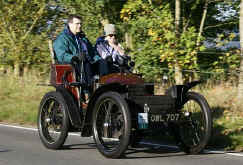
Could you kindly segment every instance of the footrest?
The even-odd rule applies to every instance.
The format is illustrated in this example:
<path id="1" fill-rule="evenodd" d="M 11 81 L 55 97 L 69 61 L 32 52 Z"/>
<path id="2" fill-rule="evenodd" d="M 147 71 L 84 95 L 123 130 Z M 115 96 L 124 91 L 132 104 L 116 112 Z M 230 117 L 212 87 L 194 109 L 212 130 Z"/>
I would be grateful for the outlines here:
<path id="1" fill-rule="evenodd" d="M 71 86 L 78 87 L 82 85 L 82 83 L 78 82 L 73 82 L 68 84 Z"/>

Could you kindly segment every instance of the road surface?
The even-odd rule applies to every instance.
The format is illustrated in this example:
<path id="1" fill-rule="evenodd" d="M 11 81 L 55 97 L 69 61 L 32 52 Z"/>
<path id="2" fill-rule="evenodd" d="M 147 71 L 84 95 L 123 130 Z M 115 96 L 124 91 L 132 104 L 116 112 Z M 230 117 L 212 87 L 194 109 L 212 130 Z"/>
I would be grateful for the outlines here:
<path id="1" fill-rule="evenodd" d="M 147 144 L 146 147 L 136 148 L 129 148 L 126 153 L 124 158 L 120 159 L 108 159 L 102 156 L 97 150 L 92 138 L 82 138 L 78 135 L 72 134 L 68 136 L 64 149 L 58 150 L 49 150 L 44 147 L 40 141 L 37 130 L 33 128 L 29 128 L 0 124 L 0 165 L 72 165 L 146 165 L 196 165 L 243 165 L 243 153 L 227 153 L 215 151 L 210 151 L 200 155 L 187 155 L 180 151 L 174 147 L 168 147 L 156 144 Z"/>

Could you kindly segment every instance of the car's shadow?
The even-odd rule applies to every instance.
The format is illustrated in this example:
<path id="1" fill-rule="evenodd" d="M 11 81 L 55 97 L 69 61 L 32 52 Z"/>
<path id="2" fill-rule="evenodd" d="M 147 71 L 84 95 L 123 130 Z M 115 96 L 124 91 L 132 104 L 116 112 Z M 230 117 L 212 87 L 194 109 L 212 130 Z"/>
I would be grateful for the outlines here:
<path id="1" fill-rule="evenodd" d="M 155 146 L 143 145 L 139 145 L 135 147 L 131 147 L 129 146 L 123 157 L 120 158 L 123 159 L 133 159 L 152 158 L 171 157 L 186 156 L 187 154 L 182 151 L 178 148 L 174 146 Z M 85 143 L 79 144 L 81 143 L 77 144 L 64 145 L 61 150 L 82 150 L 93 149 L 97 150 L 96 145 L 95 143 Z M 217 154 L 217 153 L 208 153 L 204 152 L 204 153 L 197 154 L 199 155 L 197 156 L 202 155 L 200 156 L 212 154 Z M 219 153 L 218 154 L 222 154 L 223 153 Z"/>
<path id="2" fill-rule="evenodd" d="M 60 149 L 63 150 L 83 150 L 86 149 L 84 150 L 91 149 L 96 149 L 96 144 L 94 143 L 83 143 L 81 144 L 77 144 L 63 145 L 64 146 Z"/>
<path id="3" fill-rule="evenodd" d="M 173 147 L 162 147 L 146 146 L 140 145 L 139 147 L 133 148 L 128 148 L 128 149 L 125 153 L 123 157 L 123 159 L 134 159 L 147 158 L 151 158 L 168 157 L 183 156 L 186 154 L 178 149 Z"/>
<path id="4" fill-rule="evenodd" d="M 161 146 L 148 146 L 147 144 L 145 149 L 141 144 L 140 148 L 128 148 L 123 157 L 123 159 L 133 159 L 148 158 L 152 158 L 169 157 L 188 156 L 186 155 L 190 156 L 190 154 L 188 154 L 180 150 L 178 147 L 174 146 L 165 146 L 167 145 Z M 196 154 L 196 156 L 202 156 L 216 154 L 224 154 L 224 152 L 216 151 L 211 152 L 210 150 L 204 150 L 200 153 Z"/>
<path id="5" fill-rule="evenodd" d="M 128 148 L 124 155 L 121 159 L 131 159 L 150 158 L 165 157 L 178 156 L 182 156 L 186 154 L 182 152 L 178 149 L 177 148 L 163 147 L 152 146 L 152 147 L 148 145 L 138 145 L 140 146 L 132 147 L 128 147 Z M 61 149 L 62 150 L 78 150 L 97 149 L 95 143 L 82 143 L 77 144 L 64 145 Z"/>

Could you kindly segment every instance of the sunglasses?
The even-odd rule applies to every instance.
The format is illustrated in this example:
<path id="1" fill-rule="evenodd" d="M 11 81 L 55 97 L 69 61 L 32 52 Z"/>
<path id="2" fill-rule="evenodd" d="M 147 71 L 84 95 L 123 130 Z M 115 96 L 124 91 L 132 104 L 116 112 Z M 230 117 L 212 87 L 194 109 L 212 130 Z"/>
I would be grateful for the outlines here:
<path id="1" fill-rule="evenodd" d="M 113 34 L 109 34 L 108 36 L 111 37 L 115 36 L 114 37 L 117 35 Z"/>

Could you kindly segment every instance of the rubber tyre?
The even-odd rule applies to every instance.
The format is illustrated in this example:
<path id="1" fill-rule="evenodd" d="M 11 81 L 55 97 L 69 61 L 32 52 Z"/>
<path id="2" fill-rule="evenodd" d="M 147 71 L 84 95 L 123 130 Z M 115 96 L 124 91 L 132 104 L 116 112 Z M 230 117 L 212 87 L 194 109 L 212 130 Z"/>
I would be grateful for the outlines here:
<path id="1" fill-rule="evenodd" d="M 197 154 L 201 152 L 204 149 L 208 142 L 211 136 L 212 124 L 212 120 L 210 108 L 206 100 L 201 94 L 193 92 L 188 92 L 186 96 L 187 101 L 184 105 L 184 108 L 188 102 L 194 102 L 199 105 L 198 106 L 200 110 L 201 111 L 196 113 L 190 112 L 191 113 L 190 118 L 191 122 L 186 123 L 188 124 L 183 124 L 177 125 L 175 132 L 176 132 L 175 136 L 177 140 L 179 148 L 188 154 Z M 200 133 L 198 128 L 196 128 L 196 127 L 200 121 L 192 119 L 192 116 L 196 116 L 200 115 L 200 112 L 202 116 L 199 118 L 201 119 L 204 126 L 204 127 L 200 137 Z M 192 137 L 184 135 L 186 131 L 187 132 L 190 132 L 191 130 Z M 190 141 L 195 144 L 190 145 L 186 142 Z M 196 142 L 194 138 L 198 139 L 197 140 L 197 144 Z"/>
<path id="2" fill-rule="evenodd" d="M 63 145 L 68 135 L 68 131 L 70 126 L 70 122 L 68 116 L 68 107 L 64 98 L 61 93 L 56 91 L 51 91 L 53 92 L 48 92 L 42 99 L 39 108 L 37 123 L 39 136 L 44 146 L 49 149 L 60 149 Z M 50 137 L 50 132 L 46 129 L 45 128 L 46 120 L 51 121 L 49 122 L 53 124 L 58 124 L 60 125 L 58 129 L 59 135 L 60 136 L 56 138 L 58 139 L 52 139 L 51 135 Z M 47 120 L 45 114 L 46 110 L 50 108 L 50 105 L 52 101 L 55 106 L 55 104 L 59 106 L 55 108 L 52 107 L 48 115 L 49 115 Z"/>
<path id="3" fill-rule="evenodd" d="M 108 158 L 119 158 L 123 155 L 127 148 L 129 144 L 131 129 L 131 118 L 128 106 L 126 101 L 122 98 L 120 94 L 116 92 L 109 92 L 102 94 L 97 100 L 94 107 L 93 116 L 93 134 L 94 140 L 96 143 L 98 149 L 101 154 Z M 111 116 L 115 117 L 115 112 L 113 115 L 112 111 L 116 110 L 119 111 L 120 117 L 116 118 L 115 120 L 111 119 L 109 121 L 117 123 L 112 126 L 116 125 L 120 125 L 118 123 L 121 123 L 122 127 L 120 133 L 122 133 L 123 134 L 119 136 L 118 141 L 119 139 L 119 144 L 113 148 L 112 149 L 106 146 L 101 134 L 99 130 L 104 128 L 105 118 L 101 125 L 99 122 L 101 118 L 102 121 L 102 116 L 99 116 L 100 113 L 102 113 L 102 106 L 104 106 L 106 102 L 111 103 L 112 103 L 111 110 L 107 110 L 106 115 L 103 117 L 107 117 L 107 113 L 109 118 Z"/>

